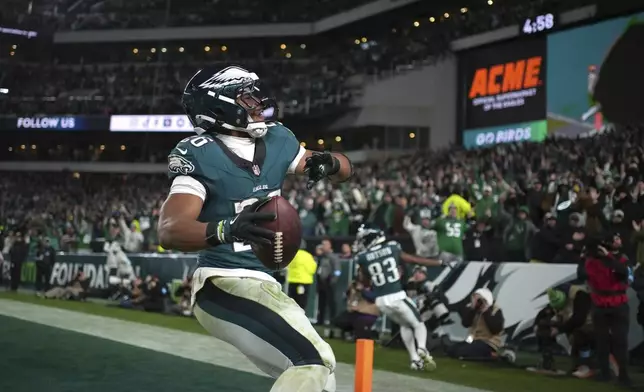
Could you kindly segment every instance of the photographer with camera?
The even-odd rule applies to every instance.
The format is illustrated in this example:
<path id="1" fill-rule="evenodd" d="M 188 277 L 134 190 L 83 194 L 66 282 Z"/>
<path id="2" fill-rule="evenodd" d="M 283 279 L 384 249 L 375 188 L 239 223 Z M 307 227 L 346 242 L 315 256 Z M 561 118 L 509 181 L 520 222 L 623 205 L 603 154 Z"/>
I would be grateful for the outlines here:
<path id="1" fill-rule="evenodd" d="M 609 357 L 611 349 L 618 366 L 619 371 L 618 378 L 621 385 L 630 386 L 631 382 L 628 373 L 628 339 L 630 316 L 627 293 L 631 273 L 628 264 L 628 259 L 620 252 L 621 244 L 621 239 L 619 235 L 612 233 L 606 237 L 601 239 L 592 238 L 587 242 L 586 251 L 585 269 L 591 297 L 594 307 L 592 315 L 595 330 L 596 348 L 596 355 L 600 371 L 598 381 L 610 381 L 611 375 L 609 364 Z"/>
<path id="2" fill-rule="evenodd" d="M 352 282 L 346 292 L 347 305 L 346 310 L 335 317 L 331 322 L 331 324 L 342 331 L 343 336 L 346 340 L 361 339 L 369 339 L 374 337 L 371 329 L 380 314 L 378 308 L 375 304 L 375 296 L 371 290 L 361 282 L 357 280 Z"/>
<path id="3" fill-rule="evenodd" d="M 447 349 L 447 354 L 454 358 L 470 360 L 492 359 L 502 346 L 501 335 L 502 334 L 505 320 L 501 309 L 494 304 L 494 300 L 492 292 L 486 288 L 482 288 L 475 291 L 471 298 L 471 302 L 461 313 L 461 318 L 463 327 L 468 328 L 469 336 L 466 341 L 453 345 Z"/>
<path id="4" fill-rule="evenodd" d="M 536 370 L 547 373 L 557 373 L 554 367 L 554 351 L 558 345 L 557 336 L 564 333 L 571 344 L 571 355 L 573 363 L 572 375 L 578 378 L 586 378 L 592 375 L 590 360 L 595 341 L 591 315 L 592 302 L 589 294 L 584 286 L 578 285 L 566 284 L 547 290 L 549 302 L 547 306 L 538 313 L 534 325 L 535 333 L 542 359 Z"/>

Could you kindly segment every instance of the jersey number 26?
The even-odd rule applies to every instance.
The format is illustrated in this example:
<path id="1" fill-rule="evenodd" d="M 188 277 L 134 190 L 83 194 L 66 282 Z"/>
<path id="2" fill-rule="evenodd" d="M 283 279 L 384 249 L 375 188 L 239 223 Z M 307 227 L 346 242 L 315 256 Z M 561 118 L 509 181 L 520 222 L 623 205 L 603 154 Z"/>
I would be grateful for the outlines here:
<path id="1" fill-rule="evenodd" d="M 239 202 L 234 203 L 235 215 L 239 214 L 245 208 L 253 204 L 260 199 L 254 198 L 250 198 Z M 248 251 L 252 250 L 251 246 L 245 244 L 241 242 L 233 242 L 233 248 L 234 252 L 239 252 Z M 267 197 L 281 196 L 281 190 L 277 190 L 269 193 Z"/>

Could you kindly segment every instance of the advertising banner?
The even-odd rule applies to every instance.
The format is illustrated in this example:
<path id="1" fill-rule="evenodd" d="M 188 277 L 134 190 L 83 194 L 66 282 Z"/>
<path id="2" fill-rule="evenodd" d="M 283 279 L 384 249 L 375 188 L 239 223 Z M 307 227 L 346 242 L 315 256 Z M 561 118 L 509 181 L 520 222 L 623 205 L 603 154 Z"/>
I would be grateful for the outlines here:
<path id="1" fill-rule="evenodd" d="M 113 115 L 110 119 L 109 128 L 111 132 L 193 132 L 194 128 L 186 115 Z"/>
<path id="2" fill-rule="evenodd" d="M 477 129 L 471 130 L 466 130 L 463 134 L 463 146 L 467 149 L 486 147 L 499 144 L 506 143 L 525 142 L 529 141 L 536 142 L 541 142 L 545 140 L 548 134 L 548 125 L 546 120 L 538 121 Z"/>
<path id="3" fill-rule="evenodd" d="M 463 118 L 462 129 L 466 130 L 532 121 L 543 120 L 546 116 L 546 37 L 540 37 L 514 41 L 463 53 L 459 59 L 459 77 L 462 94 L 461 101 Z"/>
<path id="4" fill-rule="evenodd" d="M 0 117 L 0 131 L 30 130 L 49 131 L 106 131 L 109 125 L 109 120 L 107 116 L 41 116 L 19 117 L 12 116 L 10 117 Z"/>

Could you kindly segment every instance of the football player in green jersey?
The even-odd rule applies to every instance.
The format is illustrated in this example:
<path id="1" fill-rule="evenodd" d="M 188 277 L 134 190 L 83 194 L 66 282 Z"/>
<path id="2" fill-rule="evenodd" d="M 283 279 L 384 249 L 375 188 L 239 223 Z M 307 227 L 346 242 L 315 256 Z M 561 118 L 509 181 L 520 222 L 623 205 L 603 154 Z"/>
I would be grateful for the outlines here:
<path id="1" fill-rule="evenodd" d="M 192 300 L 195 315 L 204 328 L 215 337 L 235 346 L 260 369 L 277 379 L 270 392 L 335 392 L 335 357 L 329 345 L 321 338 L 299 306 L 285 294 L 267 269 L 252 252 L 250 244 L 270 244 L 275 233 L 254 223 L 276 219 L 275 214 L 255 212 L 269 196 L 279 195 L 286 174 L 308 175 L 308 187 L 325 178 L 339 182 L 348 180 L 352 170 L 349 160 L 343 154 L 310 152 L 303 148 L 290 130 L 276 121 L 277 106 L 256 74 L 238 67 L 230 67 L 220 70 L 207 67 L 194 75 L 184 90 L 182 102 L 197 135 L 182 139 L 170 153 L 168 169 L 172 184 L 168 197 L 161 210 L 158 231 L 161 247 L 183 251 L 198 251 L 198 267 L 194 273 Z"/>
<path id="2" fill-rule="evenodd" d="M 408 298 L 403 286 L 401 267 L 401 262 L 417 264 L 425 266 L 442 266 L 442 261 L 419 257 L 403 252 L 399 243 L 395 241 L 387 241 L 382 230 L 370 226 L 362 225 L 358 231 L 354 248 L 358 252 L 354 258 L 354 262 L 359 266 L 359 277 L 365 281 L 369 281 L 372 290 L 376 297 L 375 303 L 381 313 L 400 325 L 400 334 L 411 360 L 411 368 L 415 370 L 432 370 L 436 369 L 436 364 L 426 347 L 427 329 L 421 318 L 415 303 Z"/>

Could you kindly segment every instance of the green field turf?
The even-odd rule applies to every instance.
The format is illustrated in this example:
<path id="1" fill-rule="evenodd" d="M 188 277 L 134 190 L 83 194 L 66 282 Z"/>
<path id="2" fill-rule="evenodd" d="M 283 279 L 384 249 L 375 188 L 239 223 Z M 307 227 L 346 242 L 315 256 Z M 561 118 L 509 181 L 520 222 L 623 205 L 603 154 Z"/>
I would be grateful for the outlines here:
<path id="1" fill-rule="evenodd" d="M 419 373 L 408 370 L 408 354 L 402 350 L 376 347 L 374 358 L 374 368 L 404 374 L 433 379 L 500 392 L 512 392 L 523 391 L 527 392 L 556 391 L 579 389 L 585 392 L 609 392 L 622 390 L 613 385 L 560 377 L 549 377 L 532 374 L 520 369 L 476 363 L 466 363 L 448 358 L 437 357 L 438 370 L 432 373 Z M 72 302 L 40 299 L 32 295 L 6 293 L 2 291 L 0 298 L 19 301 L 119 319 L 184 331 L 206 334 L 200 325 L 193 319 L 127 310 L 89 302 Z M 355 349 L 354 344 L 336 340 L 329 340 L 338 361 L 352 364 L 355 360 Z M 636 381 L 642 383 L 642 375 L 635 375 Z M 564 370 L 566 365 L 562 364 Z"/>
<path id="2" fill-rule="evenodd" d="M 0 391 L 39 392 L 107 392 L 124 390 L 154 392 L 213 392 L 213 383 L 222 391 L 238 392 L 251 390 L 268 391 L 272 384 L 271 380 L 248 373 L 182 358 L 90 336 L 11 318 L 0 316 L 0 344 L 1 350 Z"/>

